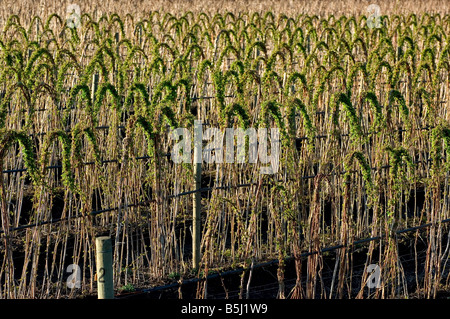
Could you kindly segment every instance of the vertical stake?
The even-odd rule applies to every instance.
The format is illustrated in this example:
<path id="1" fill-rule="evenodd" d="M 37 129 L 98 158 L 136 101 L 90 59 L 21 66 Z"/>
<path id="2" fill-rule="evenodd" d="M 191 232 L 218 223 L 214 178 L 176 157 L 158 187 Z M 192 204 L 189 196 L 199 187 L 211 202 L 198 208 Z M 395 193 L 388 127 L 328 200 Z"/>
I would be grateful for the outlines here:
<path id="1" fill-rule="evenodd" d="M 116 32 L 114 38 L 115 36 L 116 50 L 117 59 L 116 63 L 114 63 L 113 73 L 114 77 L 114 79 L 113 81 L 115 82 L 118 75 L 118 67 L 120 59 L 120 55 L 119 42 L 120 39 L 119 32 Z"/>
<path id="2" fill-rule="evenodd" d="M 98 299 L 114 299 L 113 273 L 112 260 L 112 248 L 111 241 L 110 237 L 105 236 L 101 237 L 96 237 L 96 268 L 97 272 L 98 294 Z"/>
<path id="3" fill-rule="evenodd" d="M 91 97 L 92 105 L 95 105 L 95 96 L 98 86 L 99 79 L 99 75 L 96 71 L 93 75 L 92 84 L 91 93 Z"/>
<path id="4" fill-rule="evenodd" d="M 200 253 L 201 229 L 200 225 L 201 221 L 201 193 L 197 191 L 193 195 L 193 226 L 192 235 L 193 257 L 193 268 L 198 269 L 200 261 Z M 193 170 L 195 182 L 195 189 L 197 190 L 201 188 L 202 160 L 202 126 L 201 121 L 196 120 L 194 126 L 194 153 Z"/>

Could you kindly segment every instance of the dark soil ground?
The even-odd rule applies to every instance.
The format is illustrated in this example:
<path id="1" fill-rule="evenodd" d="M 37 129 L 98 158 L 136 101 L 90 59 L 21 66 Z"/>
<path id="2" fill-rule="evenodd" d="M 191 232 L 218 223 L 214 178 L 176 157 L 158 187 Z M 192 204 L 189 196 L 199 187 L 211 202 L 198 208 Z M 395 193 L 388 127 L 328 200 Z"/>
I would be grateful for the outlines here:
<path id="1" fill-rule="evenodd" d="M 399 247 L 399 253 L 400 261 L 404 271 L 407 293 L 398 288 L 399 298 L 422 298 L 427 297 L 416 287 L 423 285 L 424 270 L 423 266 L 426 256 L 426 246 L 420 243 L 417 244 L 417 255 L 410 239 L 405 241 Z M 264 263 L 264 266 L 254 268 L 249 286 L 248 299 L 274 299 L 278 297 L 279 289 L 277 278 L 278 263 L 275 261 Z M 181 286 L 177 285 L 168 285 L 152 289 L 136 290 L 135 292 L 118 294 L 116 298 L 159 299 L 196 299 L 199 284 L 203 285 L 204 281 L 187 282 Z M 241 272 L 236 272 L 229 274 L 224 274 L 207 280 L 206 299 L 240 299 Z M 365 265 L 367 253 L 367 245 L 353 252 L 353 270 L 351 280 L 351 287 L 347 286 L 343 298 L 349 298 L 349 290 L 351 298 L 355 298 L 361 288 L 361 280 Z M 323 263 L 322 276 L 317 281 L 316 298 L 329 298 L 336 258 L 336 251 L 323 255 Z M 285 265 L 285 298 L 290 298 L 291 292 L 296 283 L 296 276 L 295 264 L 294 260 L 288 260 Z M 441 289 L 436 295 L 436 299 L 450 299 L 450 290 Z M 306 275 L 307 271 L 305 257 L 302 261 L 302 287 L 305 292 Z M 243 299 L 246 299 L 249 275 L 250 271 L 246 271 L 244 279 Z M 364 287 L 364 298 L 372 297 L 375 290 Z M 446 264 L 442 270 L 444 280 L 449 275 L 450 265 Z M 350 284 L 350 276 L 347 276 L 348 281 Z"/>

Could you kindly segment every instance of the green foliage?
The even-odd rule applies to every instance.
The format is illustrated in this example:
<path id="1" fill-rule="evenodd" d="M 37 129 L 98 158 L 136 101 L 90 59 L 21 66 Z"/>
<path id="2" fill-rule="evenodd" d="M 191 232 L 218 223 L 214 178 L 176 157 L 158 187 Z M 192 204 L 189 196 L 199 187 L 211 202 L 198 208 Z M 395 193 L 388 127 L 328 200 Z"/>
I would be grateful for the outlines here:
<path id="1" fill-rule="evenodd" d="M 127 293 L 125 292 L 134 292 L 135 290 L 135 286 L 130 283 L 128 284 L 127 284 L 119 288 L 119 291 Z"/>
<path id="2" fill-rule="evenodd" d="M 225 111 L 227 115 L 227 127 L 230 122 L 231 122 L 231 118 L 234 114 L 238 117 L 240 126 L 244 130 L 250 127 L 250 121 L 248 111 L 241 105 L 237 103 L 234 103 L 229 106 L 228 106 L 226 111 Z"/>
<path id="3" fill-rule="evenodd" d="M 48 162 L 49 152 L 49 148 L 55 140 L 59 140 L 61 144 L 62 148 L 62 176 L 63 184 L 67 187 L 72 191 L 75 191 L 75 180 L 73 176 L 72 169 L 71 161 L 72 155 L 71 151 L 72 149 L 71 140 L 67 133 L 61 130 L 57 130 L 50 133 L 46 137 L 41 155 L 40 163 L 43 171 L 43 173 Z"/>
<path id="4" fill-rule="evenodd" d="M 400 105 L 398 105 L 400 112 L 402 118 L 406 125 L 410 124 L 409 123 L 409 110 L 406 104 L 406 102 L 402 94 L 397 90 L 391 90 L 389 93 L 389 97 L 388 114 L 392 113 L 392 109 L 393 101 L 395 101 Z"/>
<path id="5" fill-rule="evenodd" d="M 154 145 L 155 133 L 152 126 L 151 122 L 149 120 L 142 116 L 138 116 L 136 120 L 136 124 L 142 128 L 147 138 L 148 147 L 147 148 L 147 152 L 148 156 L 153 157 L 154 155 Z"/>
<path id="6" fill-rule="evenodd" d="M 290 132 L 292 138 L 296 138 L 295 131 L 294 132 L 296 112 L 298 110 L 303 120 L 303 125 L 305 129 L 306 135 L 308 139 L 308 148 L 311 153 L 314 149 L 315 143 L 315 128 L 312 123 L 309 115 L 307 111 L 306 107 L 301 100 L 297 98 L 292 99 L 288 100 L 288 113 Z"/>
<path id="7" fill-rule="evenodd" d="M 442 155 L 442 139 L 444 142 L 446 152 L 445 169 L 448 172 L 450 169 L 450 129 L 442 125 L 438 125 L 438 126 L 431 130 L 431 154 L 432 164 L 433 170 L 431 171 L 435 174 L 437 173 L 441 165 Z"/>
<path id="8" fill-rule="evenodd" d="M 340 106 L 342 105 L 349 123 L 350 131 L 350 136 L 354 143 L 359 143 L 363 137 L 361 122 L 356 110 L 347 95 L 343 93 L 337 93 L 332 96 L 330 100 L 330 104 L 334 110 L 332 116 L 332 121 L 335 126 L 339 126 L 339 120 Z"/>
<path id="9" fill-rule="evenodd" d="M 98 114 L 103 103 L 106 97 L 106 94 L 109 93 L 113 99 L 114 103 L 114 107 L 120 118 L 121 112 L 121 100 L 119 95 L 115 87 L 111 83 L 105 82 L 107 83 L 102 83 L 97 90 L 95 96 L 95 100 L 94 107 L 92 113 L 93 118 L 95 119 L 94 124 L 95 126 L 98 125 Z"/>
<path id="10" fill-rule="evenodd" d="M 375 113 L 374 129 L 379 130 L 381 130 L 385 125 L 385 120 L 383 115 L 381 106 L 378 101 L 377 97 L 374 92 L 368 91 L 363 95 L 364 99 L 369 102 L 370 105 Z"/>
<path id="11" fill-rule="evenodd" d="M 150 11 L 139 18 L 118 13 L 93 15 L 83 13 L 80 28 L 69 28 L 64 18 L 53 14 L 45 22 L 37 15 L 22 25 L 18 16 L 11 16 L 6 23 L 0 41 L 0 158 L 4 171 L 0 200 L 3 208 L 20 202 L 22 181 L 34 199 L 30 220 L 40 222 L 53 216 L 56 195 L 64 188 L 64 205 L 61 215 L 70 234 L 80 231 L 75 247 L 89 267 L 91 240 L 99 230 L 115 231 L 115 221 L 122 219 L 120 237 L 133 239 L 131 246 L 144 248 L 141 255 L 124 255 L 119 248 L 117 271 L 123 270 L 120 260 L 126 257 L 142 267 L 145 253 L 151 255 L 149 272 L 159 278 L 162 273 L 175 280 L 190 271 L 176 243 L 189 233 L 191 205 L 173 201 L 173 194 L 193 189 L 191 164 L 177 165 L 170 161 L 170 130 L 180 126 L 191 131 L 196 119 L 221 128 L 280 128 L 283 145 L 280 156 L 281 180 L 256 174 L 252 165 L 206 165 L 202 181 L 213 179 L 217 188 L 207 202 L 203 241 L 205 273 L 218 262 L 225 261 L 248 266 L 252 255 L 280 259 L 280 284 L 284 256 L 292 252 L 298 256 L 310 243 L 303 240 L 308 229 L 305 216 L 323 213 L 323 208 L 311 206 L 311 194 L 317 195 L 317 202 L 332 202 L 331 223 L 319 224 L 321 245 L 340 241 L 341 223 L 349 223 L 344 235 L 379 236 L 379 226 L 410 226 L 411 221 L 402 215 L 412 187 L 424 187 L 428 195 L 420 218 L 440 217 L 443 198 L 448 195 L 444 185 L 450 166 L 450 133 L 444 101 L 448 95 L 449 45 L 447 31 L 450 18 L 431 14 L 382 16 L 382 28 L 368 28 L 366 16 L 332 16 L 275 14 L 271 12 L 218 13 L 214 15 L 189 12 L 177 15 L 161 11 Z M 35 270 L 41 260 L 34 248 L 44 230 L 51 238 L 48 249 L 66 235 L 63 228 L 39 227 L 24 239 L 30 246 L 24 250 L 34 260 L 25 264 L 23 274 L 30 263 Z M 109 213 L 99 218 L 72 220 L 73 216 L 95 210 L 94 204 Z M 309 177 L 330 176 L 329 188 L 318 189 Z M 150 245 L 141 246 L 135 230 L 150 235 Z M 25 167 L 34 184 L 13 174 Z M 242 183 L 251 185 L 247 192 L 238 187 L 235 192 L 222 191 Z M 25 215 L 15 216 L 11 210 L 11 218 L 19 227 Z M 29 290 L 6 287 L 2 291 L 20 292 Z M 118 290 L 133 291 L 133 285 L 125 285 Z M 54 175 L 49 166 L 61 162 Z M 267 225 L 267 235 L 261 233 L 260 225 Z M 298 140 L 306 140 L 307 148 L 301 148 Z M 135 276 L 134 272 L 125 271 L 124 276 Z M 354 208 L 357 213 L 343 218 Z M 413 166 L 413 158 L 422 164 Z M 251 150 L 247 138 L 246 151 Z M 172 232 L 175 236 L 164 242 Z M 165 265 L 160 271 L 155 265 Z"/>
<path id="12" fill-rule="evenodd" d="M 261 108 L 261 112 L 260 116 L 259 125 L 266 128 L 270 128 L 269 119 L 269 115 L 273 118 L 277 127 L 281 130 L 281 137 L 284 144 L 288 141 L 288 137 L 286 131 L 285 126 L 280 110 L 280 104 L 274 100 L 270 100 L 262 103 Z"/>
<path id="13" fill-rule="evenodd" d="M 34 183 L 37 184 L 41 183 L 41 177 L 38 171 L 36 163 L 36 158 L 33 145 L 31 140 L 27 134 L 23 131 L 11 130 L 7 130 L 3 128 L 0 131 L 0 160 L 2 164 L 1 167 L 3 167 L 3 163 L 7 152 L 15 142 L 19 143 L 27 171 Z"/>
<path id="14" fill-rule="evenodd" d="M 146 114 L 150 111 L 150 101 L 148 92 L 144 83 L 135 82 L 128 90 L 128 94 L 125 100 L 124 107 L 127 110 L 131 110 L 132 106 L 138 104 L 135 102 L 139 101 L 140 108 L 135 107 L 134 109 L 137 113 L 141 115 Z"/>
<path id="15" fill-rule="evenodd" d="M 359 165 L 365 184 L 367 194 L 369 195 L 370 203 L 371 205 L 376 198 L 375 188 L 372 177 L 372 170 L 370 165 L 363 153 L 359 152 L 360 151 L 355 151 L 347 156 L 344 165 L 344 171 L 345 171 L 343 179 L 346 184 L 350 183 L 351 178 L 352 174 L 351 169 L 355 159 Z"/>

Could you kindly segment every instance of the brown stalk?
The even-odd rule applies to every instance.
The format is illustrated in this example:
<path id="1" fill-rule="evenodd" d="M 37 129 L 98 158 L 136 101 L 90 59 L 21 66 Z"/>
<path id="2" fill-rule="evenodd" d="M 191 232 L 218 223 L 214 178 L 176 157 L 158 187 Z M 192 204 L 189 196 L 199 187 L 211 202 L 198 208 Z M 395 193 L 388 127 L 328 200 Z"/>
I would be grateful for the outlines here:
<path id="1" fill-rule="evenodd" d="M 320 199 L 320 184 L 323 179 L 328 180 L 325 174 L 318 174 L 314 179 L 314 191 L 311 203 L 311 212 L 309 218 L 309 232 L 310 240 L 309 253 L 313 253 L 307 257 L 307 272 L 306 295 L 306 299 L 314 299 L 316 294 L 316 285 L 318 270 L 318 268 L 322 263 L 321 245 L 319 236 L 320 234 L 320 214 L 321 210 Z"/>

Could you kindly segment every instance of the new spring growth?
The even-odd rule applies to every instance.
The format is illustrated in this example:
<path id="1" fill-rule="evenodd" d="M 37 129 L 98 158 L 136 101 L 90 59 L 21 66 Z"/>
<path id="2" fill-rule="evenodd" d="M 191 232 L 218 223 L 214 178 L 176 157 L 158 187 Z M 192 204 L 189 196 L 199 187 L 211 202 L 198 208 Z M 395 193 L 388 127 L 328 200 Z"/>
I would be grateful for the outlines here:
<path id="1" fill-rule="evenodd" d="M 280 145 L 280 133 L 278 128 L 270 128 L 270 155 L 268 155 L 268 128 L 248 128 L 245 130 L 241 128 L 226 128 L 224 132 L 218 128 L 208 128 L 203 132 L 201 121 L 195 121 L 194 126 L 194 148 L 197 148 L 195 158 L 191 153 L 192 145 L 191 132 L 186 128 L 177 128 L 171 131 L 170 136 L 174 141 L 178 141 L 173 147 L 171 154 L 172 160 L 176 163 L 202 163 L 202 162 L 219 164 L 226 163 L 235 163 L 236 157 L 237 163 L 246 163 L 246 153 L 248 153 L 248 163 L 256 164 L 258 160 L 263 164 L 271 164 L 268 166 L 260 166 L 260 174 L 273 174 L 277 173 L 279 165 Z M 204 140 L 209 141 L 205 148 L 202 149 Z M 237 144 L 236 155 L 235 154 L 235 139 Z"/>

